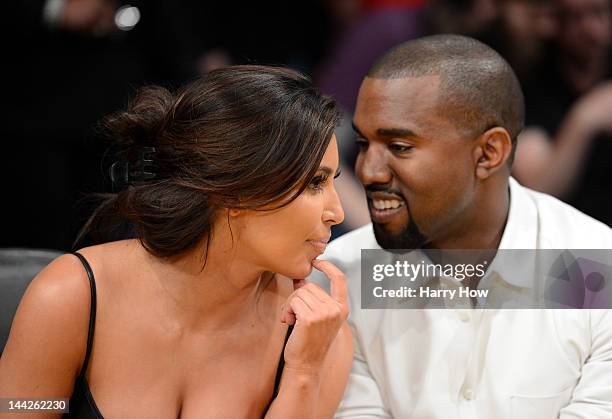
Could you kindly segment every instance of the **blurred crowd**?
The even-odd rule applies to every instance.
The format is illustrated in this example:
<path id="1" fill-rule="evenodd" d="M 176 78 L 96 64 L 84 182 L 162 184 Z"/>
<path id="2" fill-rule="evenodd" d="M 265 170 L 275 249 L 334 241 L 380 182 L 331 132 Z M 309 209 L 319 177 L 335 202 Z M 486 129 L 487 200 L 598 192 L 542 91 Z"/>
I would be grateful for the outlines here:
<path id="1" fill-rule="evenodd" d="M 525 91 L 527 127 L 520 138 L 512 174 L 525 186 L 552 194 L 612 227 L 612 85 L 611 80 L 612 0 L 332 0 L 241 2 L 222 2 L 143 0 L 25 0 L 13 3 L 7 16 L 6 85 L 2 175 L 7 189 L 0 247 L 36 247 L 69 250 L 77 231 L 92 210 L 95 201 L 88 198 L 92 193 L 111 191 L 107 173 L 113 154 L 95 128 L 102 116 L 124 107 L 139 86 L 153 83 L 173 88 L 210 70 L 227 65 L 250 63 L 284 65 L 309 73 L 324 93 L 334 96 L 346 112 L 346 121 L 337 131 L 344 173 L 337 182 L 346 213 L 346 221 L 335 230 L 336 235 L 369 222 L 362 188 L 352 172 L 356 149 L 350 121 L 361 81 L 376 58 L 392 46 L 415 37 L 438 33 L 458 33 L 473 36 L 494 47 L 514 68 Z"/>

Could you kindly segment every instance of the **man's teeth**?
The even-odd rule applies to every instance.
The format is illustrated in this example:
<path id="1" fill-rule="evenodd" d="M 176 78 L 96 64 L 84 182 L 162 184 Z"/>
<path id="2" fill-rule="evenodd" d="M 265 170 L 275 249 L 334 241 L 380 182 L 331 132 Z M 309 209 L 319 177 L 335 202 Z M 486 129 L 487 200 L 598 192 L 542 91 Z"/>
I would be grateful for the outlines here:
<path id="1" fill-rule="evenodd" d="M 402 205 L 402 201 L 396 200 L 373 200 L 373 207 L 379 210 L 394 209 L 398 208 Z"/>

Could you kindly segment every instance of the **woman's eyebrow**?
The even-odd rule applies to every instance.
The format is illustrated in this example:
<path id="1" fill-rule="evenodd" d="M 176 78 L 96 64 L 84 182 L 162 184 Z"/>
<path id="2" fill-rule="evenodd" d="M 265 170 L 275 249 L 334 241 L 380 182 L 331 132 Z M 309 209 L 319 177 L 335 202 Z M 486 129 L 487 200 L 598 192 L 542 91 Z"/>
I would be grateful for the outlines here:
<path id="1" fill-rule="evenodd" d="M 318 170 L 323 172 L 326 176 L 330 176 L 332 173 L 333 172 L 331 168 L 327 166 L 320 166 Z M 334 175 L 334 178 L 338 177 L 341 173 L 341 169 L 339 165 Z"/>
<path id="2" fill-rule="evenodd" d="M 324 174 L 328 176 L 331 175 L 332 171 L 332 169 L 330 167 L 326 166 L 320 166 L 318 170 L 324 172 Z"/>

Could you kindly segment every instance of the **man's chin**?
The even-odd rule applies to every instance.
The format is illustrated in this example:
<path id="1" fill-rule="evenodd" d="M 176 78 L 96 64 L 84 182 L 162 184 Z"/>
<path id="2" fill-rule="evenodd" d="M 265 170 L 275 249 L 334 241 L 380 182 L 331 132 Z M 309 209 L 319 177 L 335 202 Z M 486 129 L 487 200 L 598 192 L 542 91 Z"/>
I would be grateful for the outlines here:
<path id="1" fill-rule="evenodd" d="M 427 241 L 427 239 L 420 231 L 415 223 L 410 223 L 398 232 L 391 232 L 382 224 L 373 223 L 373 228 L 376 240 L 381 247 L 386 250 L 393 253 L 407 253 L 415 249 L 418 249 L 423 247 Z"/>

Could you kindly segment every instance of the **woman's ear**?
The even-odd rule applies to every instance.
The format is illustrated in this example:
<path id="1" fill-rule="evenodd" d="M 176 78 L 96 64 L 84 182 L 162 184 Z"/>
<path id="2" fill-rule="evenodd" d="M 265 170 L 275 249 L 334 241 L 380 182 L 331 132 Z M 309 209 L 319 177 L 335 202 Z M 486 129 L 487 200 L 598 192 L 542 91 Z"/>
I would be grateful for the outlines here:
<path id="1" fill-rule="evenodd" d="M 488 178 L 500 170 L 509 170 L 509 160 L 512 153 L 512 141 L 507 130 L 500 127 L 495 127 L 482 134 L 476 141 L 474 150 L 475 172 L 477 178 L 483 180 Z"/>

